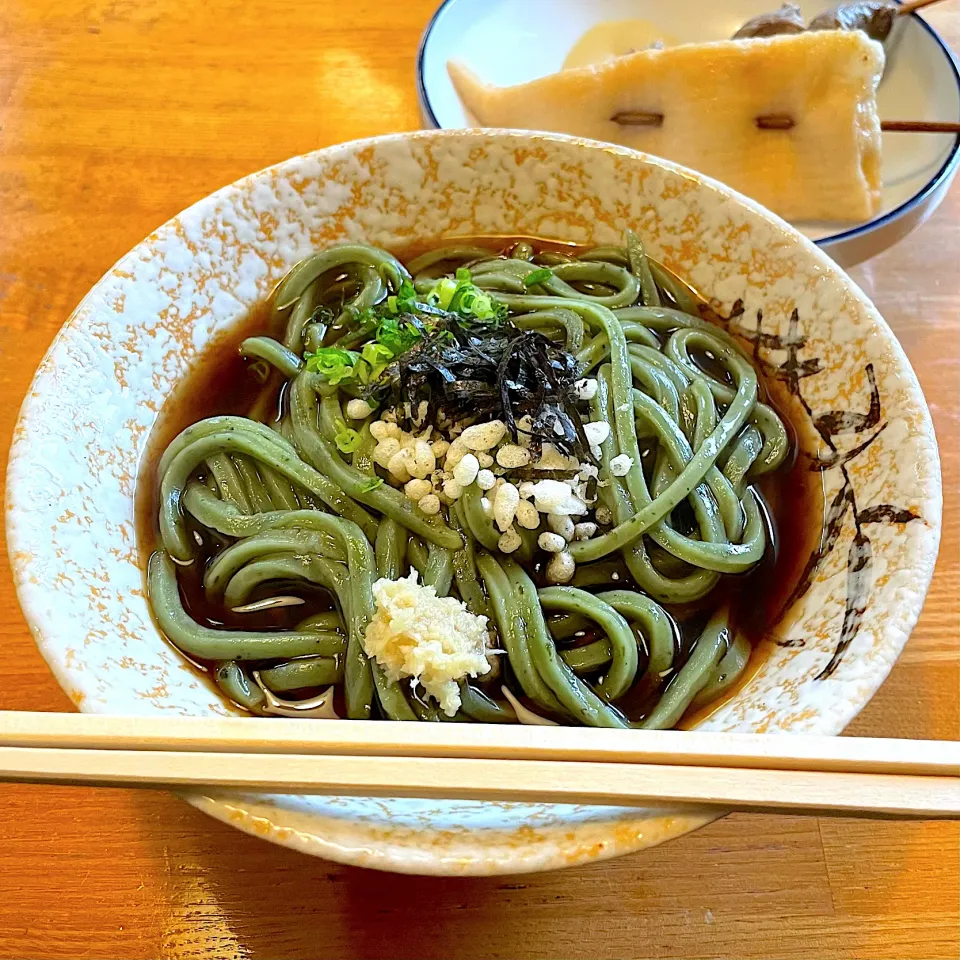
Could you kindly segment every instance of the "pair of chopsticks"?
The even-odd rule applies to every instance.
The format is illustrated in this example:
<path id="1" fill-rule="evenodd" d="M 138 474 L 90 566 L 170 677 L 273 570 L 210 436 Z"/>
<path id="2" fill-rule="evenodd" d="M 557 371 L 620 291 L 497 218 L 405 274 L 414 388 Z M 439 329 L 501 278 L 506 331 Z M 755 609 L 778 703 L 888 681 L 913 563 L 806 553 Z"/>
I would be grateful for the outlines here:
<path id="1" fill-rule="evenodd" d="M 0 781 L 200 790 L 230 790 L 351 796 L 625 805 L 690 805 L 699 810 L 741 810 L 895 818 L 960 818 L 960 742 L 545 727 L 233 718 L 167 718 L 0 712 Z"/>

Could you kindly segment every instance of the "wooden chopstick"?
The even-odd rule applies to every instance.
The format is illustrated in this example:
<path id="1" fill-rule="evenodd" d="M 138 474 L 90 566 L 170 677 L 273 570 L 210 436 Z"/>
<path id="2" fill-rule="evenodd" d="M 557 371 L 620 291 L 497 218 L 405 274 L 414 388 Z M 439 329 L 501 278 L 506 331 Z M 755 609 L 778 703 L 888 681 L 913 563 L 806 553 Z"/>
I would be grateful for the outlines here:
<path id="1" fill-rule="evenodd" d="M 563 728 L 268 719 L 156 718 L 0 712 L 0 781 L 306 793 L 338 795 L 634 805 L 681 804 L 714 809 L 744 809 L 865 816 L 960 817 L 960 743 L 952 742 Z"/>
<path id="2" fill-rule="evenodd" d="M 671 765 L 525 760 L 494 760 L 406 757 L 219 753 L 0 747 L 0 780 L 39 783 L 331 795 L 615 805 L 683 805 L 722 810 L 757 810 L 870 817 L 960 818 L 960 778 L 717 767 L 709 768 Z"/>
<path id="3" fill-rule="evenodd" d="M 782 736 L 681 731 L 596 730 L 591 728 L 466 724 L 403 724 L 387 721 L 300 720 L 281 718 L 155 717 L 0 711 L 0 747 L 29 747 L 66 749 L 309 754 L 477 759 L 534 760 L 730 767 L 923 776 L 960 776 L 960 742 L 794 735 Z"/>

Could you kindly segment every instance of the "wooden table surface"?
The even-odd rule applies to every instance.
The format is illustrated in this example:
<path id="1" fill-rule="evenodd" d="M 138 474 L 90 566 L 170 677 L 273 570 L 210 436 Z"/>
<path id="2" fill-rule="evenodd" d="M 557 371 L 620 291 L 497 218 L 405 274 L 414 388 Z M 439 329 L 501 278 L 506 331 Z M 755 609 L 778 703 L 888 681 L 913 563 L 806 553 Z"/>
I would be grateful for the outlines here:
<path id="1" fill-rule="evenodd" d="M 338 957 L 471 958 L 650 957 L 958 958 L 960 831 L 955 823 L 908 823 L 737 815 L 655 850 L 586 868 L 522 877 L 455 880 L 395 877 L 316 860 L 241 834 L 162 793 L 3 785 L 0 789 L 0 958 L 285 958 Z M 436 0 L 349 0 L 8 0 L 0 5 L 0 450 L 5 454 L 21 399 L 44 351 L 79 299 L 112 263 L 156 226 L 208 192 L 264 165 L 338 141 L 419 127 L 413 77 L 416 45 Z M 853 272 L 903 342 L 924 386 L 942 446 L 945 519 L 940 560 L 922 619 L 887 682 L 849 731 L 865 735 L 956 739 L 960 725 L 958 469 L 960 465 L 960 183 L 931 221 L 895 249 Z M 34 647 L 18 607 L 4 553 L 0 575 L 0 709 L 72 709 Z M 950 2 L 929 11 L 929 20 L 960 46 L 960 9 Z"/>

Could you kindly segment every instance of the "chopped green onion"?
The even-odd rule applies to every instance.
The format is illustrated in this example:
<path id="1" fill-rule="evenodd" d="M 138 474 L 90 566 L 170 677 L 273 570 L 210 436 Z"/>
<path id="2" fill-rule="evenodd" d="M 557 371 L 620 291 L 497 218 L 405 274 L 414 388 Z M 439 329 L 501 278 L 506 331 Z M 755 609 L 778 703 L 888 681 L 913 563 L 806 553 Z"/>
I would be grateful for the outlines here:
<path id="1" fill-rule="evenodd" d="M 362 359 L 368 362 L 372 367 L 382 363 L 388 363 L 394 358 L 395 354 L 394 350 L 388 345 L 381 342 L 371 341 L 364 345 L 361 353 Z"/>
<path id="2" fill-rule="evenodd" d="M 549 279 L 553 276 L 552 270 L 547 268 L 541 268 L 528 273 L 523 279 L 523 284 L 525 288 L 540 284 Z"/>
<path id="3" fill-rule="evenodd" d="M 367 307 L 359 311 L 354 311 L 353 321 L 364 329 L 369 329 L 375 327 L 378 321 L 375 311 L 372 307 Z M 330 315 L 329 325 L 333 323 L 333 312 L 327 311 Z"/>
<path id="4" fill-rule="evenodd" d="M 358 431 L 347 427 L 343 421 L 338 419 L 335 423 L 337 431 L 334 439 L 337 447 L 342 453 L 352 453 L 359 449 L 363 442 L 362 436 Z"/>
<path id="5" fill-rule="evenodd" d="M 335 347 L 321 347 L 316 352 L 304 354 L 308 370 L 317 373 L 332 385 L 337 385 L 354 377 L 356 363 L 360 360 L 360 353 Z"/>
<path id="6" fill-rule="evenodd" d="M 359 381 L 360 383 L 365 385 L 370 383 L 374 376 L 373 370 L 368 362 L 361 358 L 354 367 L 353 380 L 355 382 Z"/>
<path id="7" fill-rule="evenodd" d="M 378 305 L 353 313 L 353 319 L 361 330 L 370 332 L 373 338 L 363 345 L 361 353 L 332 346 L 320 348 L 314 353 L 303 354 L 308 369 L 317 373 L 333 386 L 347 383 L 368 385 L 377 380 L 388 366 L 429 335 L 445 336 L 442 329 L 444 322 L 427 312 L 418 298 L 414 284 L 405 279 L 396 291 Z M 424 299 L 427 305 L 440 308 L 465 320 L 501 322 L 509 314 L 506 306 L 474 285 L 469 270 L 461 267 L 456 270 L 455 278 L 445 277 L 438 280 Z"/>
<path id="8" fill-rule="evenodd" d="M 458 282 L 446 277 L 440 279 L 434 286 L 427 298 L 428 303 L 439 307 L 442 309 L 448 309 L 451 301 L 458 288 Z"/>
<path id="9" fill-rule="evenodd" d="M 393 317 L 386 317 L 381 320 L 375 335 L 376 341 L 390 352 L 391 358 L 396 356 L 412 347 L 422 337 L 419 331 L 412 323 L 402 323 Z"/>
<path id="10" fill-rule="evenodd" d="M 463 314 L 464 310 L 462 306 L 464 299 L 472 288 L 472 285 L 458 281 L 453 295 L 446 309 L 453 313 Z"/>
<path id="11" fill-rule="evenodd" d="M 407 313 L 414 312 L 416 308 L 416 291 L 412 283 L 404 279 L 396 295 L 388 296 L 384 304 L 384 309 L 390 314 L 394 316 L 403 313 Z"/>
<path id="12" fill-rule="evenodd" d="M 361 355 L 362 359 L 369 367 L 367 379 L 362 382 L 368 382 L 378 379 L 383 370 L 395 359 L 396 353 L 390 346 L 375 341 L 371 341 L 364 345 Z"/>

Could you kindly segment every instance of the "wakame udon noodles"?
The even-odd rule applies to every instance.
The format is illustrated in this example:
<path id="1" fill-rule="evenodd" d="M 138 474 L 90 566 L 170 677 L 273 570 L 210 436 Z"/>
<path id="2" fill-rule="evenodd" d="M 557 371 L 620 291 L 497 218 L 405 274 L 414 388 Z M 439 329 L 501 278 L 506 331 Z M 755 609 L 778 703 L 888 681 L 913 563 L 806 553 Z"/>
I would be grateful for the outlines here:
<path id="1" fill-rule="evenodd" d="M 783 474 L 793 453 L 787 426 L 769 402 L 747 348 L 708 316 L 689 288 L 646 254 L 630 233 L 624 244 L 583 250 L 521 240 L 438 245 L 404 263 L 388 252 L 358 243 L 330 247 L 299 262 L 278 285 L 255 333 L 239 345 L 245 368 L 234 375 L 258 386 L 245 407 L 195 422 L 175 436 L 153 467 L 151 525 L 159 530 L 146 573 L 150 603 L 162 633 L 235 703 L 258 715 L 582 724 L 603 727 L 667 728 L 725 694 L 743 674 L 752 650 L 737 609 L 760 600 L 735 589 L 772 555 L 770 515 L 760 490 Z"/>

